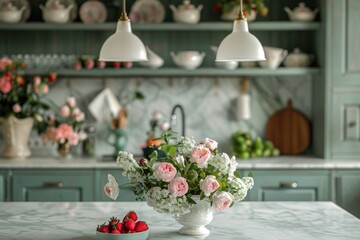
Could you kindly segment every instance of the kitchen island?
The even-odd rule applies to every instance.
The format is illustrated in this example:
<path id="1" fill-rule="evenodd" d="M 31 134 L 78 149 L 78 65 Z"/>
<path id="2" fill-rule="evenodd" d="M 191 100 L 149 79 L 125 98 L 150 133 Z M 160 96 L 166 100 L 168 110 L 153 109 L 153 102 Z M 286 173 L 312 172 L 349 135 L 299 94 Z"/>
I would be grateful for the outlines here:
<path id="1" fill-rule="evenodd" d="M 211 232 L 209 236 L 197 237 L 186 236 L 176 233 L 180 226 L 171 215 L 160 214 L 154 211 L 143 202 L 131 202 L 113 203 L 103 202 L 71 203 L 67 202 L 51 203 L 21 203 L 0 203 L 0 239 L 42 239 L 70 239 L 75 240 L 96 239 L 95 231 L 97 224 L 101 224 L 112 216 L 122 217 L 130 210 L 136 210 L 140 219 L 147 221 L 150 228 L 149 240 L 174 239 L 222 239 L 226 240 L 233 239 L 262 240 L 266 239 L 283 240 L 309 240 L 313 239 L 336 240 L 360 239 L 360 220 L 356 218 L 333 203 L 329 202 L 244 202 L 238 203 L 223 212 L 214 214 L 214 220 L 208 227 Z"/>

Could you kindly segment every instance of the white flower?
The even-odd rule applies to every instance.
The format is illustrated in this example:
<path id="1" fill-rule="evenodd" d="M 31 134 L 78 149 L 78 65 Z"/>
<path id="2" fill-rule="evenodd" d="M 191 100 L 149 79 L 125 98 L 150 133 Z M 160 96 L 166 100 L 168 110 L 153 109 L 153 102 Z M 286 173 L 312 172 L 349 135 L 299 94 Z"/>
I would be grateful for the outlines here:
<path id="1" fill-rule="evenodd" d="M 247 189 L 252 189 L 254 185 L 254 179 L 251 177 L 243 177 L 242 180 L 245 184 L 247 187 Z"/>
<path id="2" fill-rule="evenodd" d="M 230 169 L 231 161 L 229 157 L 226 153 L 219 153 L 221 154 L 214 155 L 208 162 L 209 165 L 211 165 L 217 169 L 223 175 L 227 175 L 230 173 Z"/>
<path id="3" fill-rule="evenodd" d="M 153 113 L 153 119 L 157 121 L 161 119 L 163 117 L 161 112 L 156 111 L 156 112 Z"/>
<path id="4" fill-rule="evenodd" d="M 179 141 L 178 146 L 178 152 L 180 155 L 189 156 L 189 155 L 195 147 L 196 145 L 195 141 L 193 137 L 191 138 L 184 137 L 182 136 Z"/>
<path id="5" fill-rule="evenodd" d="M 170 125 L 168 122 L 165 122 L 160 125 L 160 129 L 163 131 L 167 131 L 169 129 Z"/>
<path id="6" fill-rule="evenodd" d="M 183 156 L 181 155 L 179 155 L 175 157 L 176 160 L 179 165 L 184 166 L 185 166 L 185 160 Z"/>
<path id="7" fill-rule="evenodd" d="M 110 174 L 108 174 L 108 182 L 104 187 L 104 191 L 108 197 L 114 200 L 116 200 L 119 194 L 119 186 L 115 178 Z"/>
<path id="8" fill-rule="evenodd" d="M 203 142 L 204 145 L 212 151 L 215 151 L 213 150 L 217 149 L 218 145 L 218 142 L 214 140 L 209 138 L 205 138 L 205 140 Z"/>
<path id="9" fill-rule="evenodd" d="M 252 187 L 253 183 L 254 183 L 252 179 L 253 178 L 247 177 L 242 179 L 235 177 L 231 179 L 229 179 L 228 183 L 232 189 L 231 193 L 232 192 L 233 194 L 236 202 L 237 201 L 241 201 L 247 196 L 247 192 L 250 186 Z"/>

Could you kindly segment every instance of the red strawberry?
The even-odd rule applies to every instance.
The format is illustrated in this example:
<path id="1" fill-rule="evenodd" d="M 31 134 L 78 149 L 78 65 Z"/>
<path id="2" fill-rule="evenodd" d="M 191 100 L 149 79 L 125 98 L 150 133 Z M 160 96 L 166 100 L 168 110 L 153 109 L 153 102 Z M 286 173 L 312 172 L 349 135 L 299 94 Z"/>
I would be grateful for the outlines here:
<path id="1" fill-rule="evenodd" d="M 99 229 L 98 231 L 104 233 L 109 233 L 110 231 L 109 230 L 109 226 L 107 225 L 102 225 Z"/>
<path id="2" fill-rule="evenodd" d="M 116 225 L 118 222 L 119 224 L 119 219 L 115 217 L 111 217 L 110 220 L 109 224 Z"/>
<path id="3" fill-rule="evenodd" d="M 135 221 L 139 220 L 138 219 L 138 217 L 136 213 L 137 212 L 131 211 L 127 214 L 127 217 L 134 220 Z"/>
<path id="4" fill-rule="evenodd" d="M 111 234 L 121 234 L 121 232 L 117 229 L 115 229 L 111 231 Z"/>
<path id="5" fill-rule="evenodd" d="M 123 227 L 123 223 L 119 222 L 116 224 L 116 229 L 120 231 L 122 231 Z"/>
<path id="6" fill-rule="evenodd" d="M 57 77 L 56 73 L 50 73 L 48 79 L 49 83 L 54 83 L 55 82 Z"/>
<path id="7" fill-rule="evenodd" d="M 125 228 L 128 230 L 133 231 L 135 229 L 135 225 L 136 225 L 134 220 L 132 219 L 128 219 L 125 223 Z"/>
<path id="8" fill-rule="evenodd" d="M 145 223 L 147 222 L 139 221 L 136 223 L 135 230 L 136 232 L 140 232 L 147 231 L 149 229 L 147 224 Z"/>

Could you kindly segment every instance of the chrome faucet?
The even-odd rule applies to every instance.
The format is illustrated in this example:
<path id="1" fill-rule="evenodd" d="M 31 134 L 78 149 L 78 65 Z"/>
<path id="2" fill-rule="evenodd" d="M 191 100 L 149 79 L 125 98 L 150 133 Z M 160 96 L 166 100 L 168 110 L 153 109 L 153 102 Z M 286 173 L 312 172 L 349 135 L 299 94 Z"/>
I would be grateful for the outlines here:
<path id="1" fill-rule="evenodd" d="M 185 136 L 185 113 L 183 107 L 180 105 L 178 104 L 174 106 L 171 113 L 170 125 L 170 129 L 177 124 L 177 116 L 175 115 L 176 109 L 179 109 L 181 111 L 182 119 L 181 117 L 182 121 L 182 132 L 181 130 L 182 136 Z"/>

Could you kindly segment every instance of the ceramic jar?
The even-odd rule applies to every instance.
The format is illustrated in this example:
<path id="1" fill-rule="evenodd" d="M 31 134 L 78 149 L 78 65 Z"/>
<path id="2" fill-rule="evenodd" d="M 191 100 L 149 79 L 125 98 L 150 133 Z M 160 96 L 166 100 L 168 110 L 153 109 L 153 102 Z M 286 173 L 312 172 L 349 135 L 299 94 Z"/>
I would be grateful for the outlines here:
<path id="1" fill-rule="evenodd" d="M 11 116 L 5 119 L 0 119 L 4 141 L 4 147 L 2 152 L 2 156 L 6 158 L 12 158 L 10 159 L 19 158 L 28 158 L 31 154 L 28 144 L 29 137 L 33 126 L 34 120 L 31 118 L 19 119 L 13 116 Z"/>
<path id="2" fill-rule="evenodd" d="M 287 57 L 284 62 L 284 65 L 287 67 L 309 67 L 313 59 L 313 55 L 306 54 L 302 52 L 301 51 L 299 48 L 295 48 L 292 53 L 290 53 Z"/>

